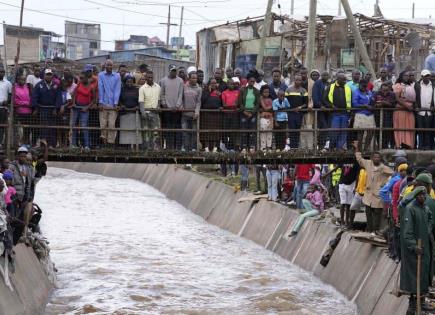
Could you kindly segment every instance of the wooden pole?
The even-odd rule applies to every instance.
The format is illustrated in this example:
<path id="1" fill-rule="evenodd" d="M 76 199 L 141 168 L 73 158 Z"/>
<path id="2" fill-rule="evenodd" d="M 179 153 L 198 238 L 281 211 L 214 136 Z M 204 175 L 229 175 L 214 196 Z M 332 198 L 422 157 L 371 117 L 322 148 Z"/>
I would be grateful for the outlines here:
<path id="1" fill-rule="evenodd" d="M 315 39 L 316 25 L 316 12 L 317 0 L 310 0 L 309 13 L 308 28 L 306 54 L 306 56 L 305 61 L 306 59 L 305 65 L 308 71 L 312 70 L 314 66 Z"/>
<path id="2" fill-rule="evenodd" d="M 259 52 L 257 56 L 256 65 L 256 69 L 260 69 L 262 65 L 264 54 L 264 49 L 266 36 L 270 36 L 271 18 L 271 12 L 272 8 L 273 0 L 268 0 L 265 17 L 263 25 L 263 31 L 260 38 L 260 43 Z"/>
<path id="3" fill-rule="evenodd" d="M 17 45 L 17 50 L 15 58 L 15 71 L 17 71 L 18 67 L 19 58 L 20 54 L 20 44 L 22 27 L 23 19 L 24 0 L 22 0 L 21 4 L 20 13 L 20 20 L 18 36 Z"/>
<path id="4" fill-rule="evenodd" d="M 167 30 L 166 41 L 166 45 L 169 46 L 170 29 L 171 23 L 170 24 L 171 16 L 171 7 L 169 4 L 168 9 L 168 13 Z"/>
<path id="5" fill-rule="evenodd" d="M 416 18 L 415 17 L 415 3 L 412 3 L 412 19 Z"/>
<path id="6" fill-rule="evenodd" d="M 370 73 L 374 74 L 377 72 L 375 72 L 367 51 L 367 50 L 360 33 L 348 1 L 349 0 L 341 0 L 342 5 L 344 9 L 346 15 L 354 37 L 355 43 L 366 67 Z"/>
<path id="7" fill-rule="evenodd" d="M 291 0 L 291 14 L 293 17 L 294 13 L 294 0 Z"/>
<path id="8" fill-rule="evenodd" d="M 417 293 L 416 291 L 417 307 L 417 315 L 420 315 L 421 313 L 421 291 L 420 287 L 421 263 L 421 255 L 422 254 L 418 253 L 417 258 L 417 276 L 416 285 Z M 420 251 L 422 247 L 422 241 L 423 240 L 419 239 L 417 241 L 417 247 Z"/>

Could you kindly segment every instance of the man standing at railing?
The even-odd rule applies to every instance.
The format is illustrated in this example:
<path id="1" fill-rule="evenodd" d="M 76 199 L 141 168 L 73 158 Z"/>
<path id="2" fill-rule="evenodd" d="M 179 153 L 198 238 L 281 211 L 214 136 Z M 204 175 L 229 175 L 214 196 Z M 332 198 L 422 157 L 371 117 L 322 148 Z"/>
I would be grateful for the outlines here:
<path id="1" fill-rule="evenodd" d="M 161 94 L 160 98 L 161 102 L 161 106 L 163 109 L 167 109 L 171 110 L 162 112 L 162 128 L 179 129 L 181 125 L 181 112 L 178 111 L 183 108 L 182 107 L 183 89 L 184 83 L 182 79 L 177 76 L 177 66 L 172 64 L 169 67 L 169 75 L 160 80 Z M 178 132 L 165 132 L 163 135 L 166 146 L 165 148 L 173 150 L 180 149 L 181 147 L 181 134 Z"/>
<path id="2" fill-rule="evenodd" d="M 32 92 L 32 106 L 34 109 L 33 115 L 37 116 L 39 112 L 40 123 L 43 127 L 40 133 L 42 139 L 46 139 L 49 146 L 53 147 L 56 146 L 56 129 L 49 126 L 56 126 L 57 122 L 57 109 L 59 109 L 62 104 L 62 94 L 61 87 L 56 84 L 53 80 L 53 73 L 51 69 L 44 69 L 44 80 L 37 83 Z"/>
<path id="3" fill-rule="evenodd" d="M 181 123 L 183 129 L 190 129 L 193 131 L 187 131 L 183 132 L 182 150 L 192 151 L 197 149 L 197 136 L 196 131 L 198 127 L 197 120 L 200 111 L 202 90 L 197 83 L 197 76 L 196 72 L 192 72 L 188 74 L 189 81 L 184 85 L 183 100 L 183 109 L 192 111 L 188 112 L 182 112 Z"/>
<path id="4" fill-rule="evenodd" d="M 432 85 L 431 78 L 431 71 L 424 69 L 421 73 L 421 80 L 417 82 L 414 86 L 416 93 L 416 108 L 423 110 L 417 112 L 416 117 L 416 122 L 417 128 L 434 128 L 434 120 L 432 112 L 435 107 L 435 86 Z M 417 131 L 418 143 L 418 149 L 429 150 L 435 148 L 434 141 L 434 131 Z"/>
<path id="5" fill-rule="evenodd" d="M 113 73 L 113 64 L 112 60 L 106 60 L 105 65 L 105 71 L 100 72 L 98 76 L 99 106 L 99 116 L 101 132 L 101 138 L 104 144 L 108 144 L 112 145 L 115 144 L 117 130 L 104 130 L 107 128 L 114 129 L 117 117 L 117 110 L 121 89 L 121 79 L 119 73 Z"/>
<path id="6" fill-rule="evenodd" d="M 142 118 L 142 122 L 143 128 L 148 129 L 160 129 L 160 120 L 159 113 L 151 110 L 155 110 L 159 108 L 160 98 L 160 92 L 161 88 L 158 84 L 154 82 L 154 73 L 148 70 L 145 76 L 146 82 L 139 90 L 139 107 L 141 114 Z M 150 150 L 156 150 L 160 148 L 158 133 L 154 132 L 146 131 L 144 134 L 144 141 L 145 149 Z"/>
<path id="7" fill-rule="evenodd" d="M 5 77 L 5 71 L 3 67 L 4 66 L 0 66 L 0 124 L 7 124 L 8 114 L 9 110 L 8 107 L 9 102 L 10 104 L 10 100 L 12 89 L 12 85 Z M 4 127 L 0 126 L 0 148 L 2 147 L 5 139 L 4 138 L 6 126 Z"/>
<path id="8" fill-rule="evenodd" d="M 336 81 L 327 87 L 324 94 L 324 102 L 328 107 L 338 111 L 334 111 L 331 116 L 331 128 L 336 129 L 348 128 L 349 120 L 349 116 L 346 110 L 351 109 L 352 94 L 352 90 L 346 83 L 346 77 L 344 73 L 338 73 L 337 76 Z M 330 148 L 344 149 L 347 141 L 347 131 L 332 131 L 330 137 Z"/>
<path id="9" fill-rule="evenodd" d="M 329 122 L 328 124 L 329 118 L 329 113 L 324 111 L 325 107 L 323 101 L 323 95 L 326 88 L 329 84 L 329 72 L 325 71 L 321 73 L 320 79 L 316 80 L 313 86 L 312 92 L 312 96 L 313 108 L 318 109 L 323 109 L 317 112 L 317 129 L 324 129 L 328 128 Z M 322 149 L 326 143 L 327 136 L 326 132 L 320 131 L 318 137 L 319 141 L 319 145 Z"/>

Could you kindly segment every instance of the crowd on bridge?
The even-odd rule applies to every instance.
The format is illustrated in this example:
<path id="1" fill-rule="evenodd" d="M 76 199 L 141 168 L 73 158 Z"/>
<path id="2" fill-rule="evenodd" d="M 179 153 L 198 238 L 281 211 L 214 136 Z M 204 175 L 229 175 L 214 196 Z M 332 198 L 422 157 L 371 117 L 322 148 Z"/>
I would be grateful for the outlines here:
<path id="1" fill-rule="evenodd" d="M 415 72 L 410 66 L 397 75 L 392 55 L 380 70 L 378 78 L 373 78 L 371 73 L 354 70 L 349 81 L 344 70 L 338 69 L 331 79 L 329 72 L 316 70 L 309 71 L 301 64 L 293 66 L 290 74 L 287 68 L 272 70 L 271 82 L 264 81 L 264 72 L 260 69 L 252 69 L 245 74 L 240 68 L 217 68 L 210 78 L 205 78 L 203 70 L 192 67 L 186 68 L 170 65 L 167 76 L 157 81 L 151 68 L 144 64 L 133 70 L 122 64 L 115 71 L 113 62 L 108 60 L 98 69 L 97 65 L 87 64 L 79 75 L 66 66 L 61 72 L 56 70 L 51 60 L 47 60 L 43 68 L 35 64 L 32 73 L 25 74 L 19 68 L 12 84 L 6 78 L 4 69 L 0 69 L 0 123 L 6 124 L 9 100 L 14 104 L 15 122 L 24 127 L 17 130 L 17 143 L 33 145 L 38 139 L 46 139 L 50 147 L 63 146 L 97 148 L 103 145 L 124 147 L 138 145 L 147 150 L 169 149 L 186 151 L 197 150 L 216 151 L 252 149 L 271 150 L 309 149 L 313 148 L 342 150 L 349 148 L 352 140 L 358 140 L 363 151 L 369 151 L 375 148 L 434 149 L 435 69 L 422 69 L 417 81 Z M 0 140 L 4 141 L 4 128 L 0 128 Z M 376 128 L 383 129 L 382 138 Z M 314 140 L 313 129 L 319 132 Z M 430 57 L 435 56 L 435 46 Z M 427 67 L 432 67 L 429 59 Z"/>

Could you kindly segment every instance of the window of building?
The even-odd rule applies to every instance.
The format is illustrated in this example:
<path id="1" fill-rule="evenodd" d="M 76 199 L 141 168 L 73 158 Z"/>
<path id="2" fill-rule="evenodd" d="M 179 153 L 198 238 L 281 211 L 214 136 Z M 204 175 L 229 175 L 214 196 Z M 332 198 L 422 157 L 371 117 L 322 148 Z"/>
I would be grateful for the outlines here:
<path id="1" fill-rule="evenodd" d="M 96 42 L 90 42 L 89 44 L 89 48 L 92 49 L 97 49 L 98 47 L 98 43 Z"/>

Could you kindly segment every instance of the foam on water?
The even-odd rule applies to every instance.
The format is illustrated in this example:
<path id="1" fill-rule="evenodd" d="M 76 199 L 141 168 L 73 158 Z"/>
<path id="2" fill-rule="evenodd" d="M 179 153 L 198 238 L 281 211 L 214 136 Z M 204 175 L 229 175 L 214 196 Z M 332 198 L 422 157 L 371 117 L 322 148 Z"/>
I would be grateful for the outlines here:
<path id="1" fill-rule="evenodd" d="M 355 306 L 334 290 L 306 272 L 250 241 L 241 238 L 211 225 L 151 187 L 138 181 L 105 177 L 52 168 L 47 176 L 38 184 L 36 200 L 43 210 L 42 231 L 50 241 L 52 258 L 58 269 L 59 288 L 54 292 L 46 311 L 46 315 L 63 314 L 273 314 L 283 312 L 287 314 L 355 314 Z"/>

